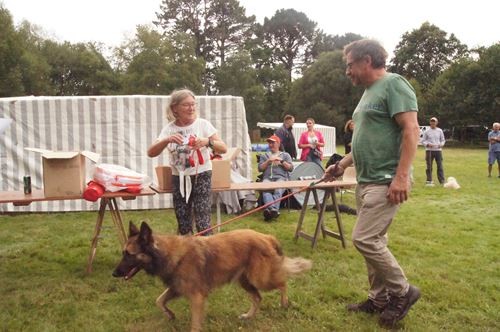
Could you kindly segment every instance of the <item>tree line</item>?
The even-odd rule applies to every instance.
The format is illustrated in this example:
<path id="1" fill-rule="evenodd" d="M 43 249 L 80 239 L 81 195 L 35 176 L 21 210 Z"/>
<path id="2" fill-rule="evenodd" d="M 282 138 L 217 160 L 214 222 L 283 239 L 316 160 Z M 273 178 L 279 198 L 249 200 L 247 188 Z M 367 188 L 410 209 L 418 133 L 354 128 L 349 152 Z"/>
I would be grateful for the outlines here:
<path id="1" fill-rule="evenodd" d="M 328 35 L 303 13 L 292 9 L 281 9 L 261 24 L 256 21 L 255 16 L 248 16 L 238 0 L 162 0 L 153 25 L 137 26 L 135 34 L 106 56 L 106 46 L 95 42 L 81 43 L 58 42 L 44 36 L 43 30 L 25 20 L 15 27 L 11 13 L 0 3 L 0 97 L 31 95 L 69 96 L 138 94 L 167 95 L 175 88 L 188 87 L 198 94 L 243 96 L 249 127 L 254 129 L 258 121 L 279 122 L 285 114 L 293 114 L 298 122 L 312 116 L 319 123 L 341 128 L 350 117 L 363 90 L 353 87 L 345 75 L 345 64 L 342 58 L 342 49 L 347 43 L 364 37 L 355 33 L 340 35 Z M 500 120 L 500 43 L 485 47 L 470 49 L 451 34 L 428 22 L 424 22 L 420 27 L 403 34 L 388 64 L 388 70 L 405 76 L 415 88 L 419 102 L 419 121 L 425 125 L 431 116 L 440 117 L 440 125 L 447 128 L 476 124 L 484 126 Z"/>

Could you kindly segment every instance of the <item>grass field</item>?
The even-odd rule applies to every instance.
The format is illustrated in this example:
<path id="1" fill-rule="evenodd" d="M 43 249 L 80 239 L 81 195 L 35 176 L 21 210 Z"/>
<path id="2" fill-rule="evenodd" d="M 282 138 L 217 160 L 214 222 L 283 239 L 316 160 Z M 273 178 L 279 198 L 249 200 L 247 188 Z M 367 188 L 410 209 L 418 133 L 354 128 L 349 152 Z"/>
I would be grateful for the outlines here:
<path id="1" fill-rule="evenodd" d="M 118 240 L 110 220 L 106 219 L 92 274 L 86 275 L 84 271 L 96 216 L 95 212 L 0 215 L 0 331 L 185 331 L 189 329 L 190 314 L 188 302 L 182 298 L 171 303 L 178 320 L 168 322 L 153 301 L 164 290 L 161 282 L 141 272 L 128 282 L 110 276 L 121 256 Z M 410 282 L 420 287 L 423 296 L 397 328 L 410 331 L 500 331 L 500 178 L 487 178 L 486 150 L 453 148 L 444 151 L 445 176 L 455 176 L 462 188 L 458 190 L 425 187 L 424 152 L 420 148 L 414 166 L 415 183 L 410 200 L 402 206 L 390 230 L 390 247 L 404 269 Z M 346 249 L 342 249 L 340 242 L 332 238 L 320 239 L 315 250 L 311 250 L 310 243 L 302 239 L 295 243 L 293 237 L 299 212 L 284 210 L 278 222 L 264 224 L 259 213 L 229 225 L 223 229 L 250 228 L 277 236 L 289 256 L 302 256 L 313 260 L 313 270 L 289 283 L 290 309 L 280 309 L 278 292 L 265 293 L 260 311 L 254 320 L 241 321 L 236 317 L 248 309 L 249 303 L 243 290 L 230 285 L 214 292 L 208 302 L 204 331 L 378 331 L 377 318 L 369 315 L 348 313 L 345 309 L 346 304 L 365 299 L 367 290 L 366 272 L 363 260 L 349 240 Z M 176 223 L 172 210 L 124 211 L 124 219 L 138 222 L 147 219 L 155 232 L 175 233 Z M 343 214 L 343 222 L 348 239 L 356 218 Z M 343 195 L 344 203 L 353 204 L 352 194 Z M 313 215 L 312 210 L 305 223 L 312 229 Z M 331 218 L 326 223 L 333 229 L 335 224 Z"/>

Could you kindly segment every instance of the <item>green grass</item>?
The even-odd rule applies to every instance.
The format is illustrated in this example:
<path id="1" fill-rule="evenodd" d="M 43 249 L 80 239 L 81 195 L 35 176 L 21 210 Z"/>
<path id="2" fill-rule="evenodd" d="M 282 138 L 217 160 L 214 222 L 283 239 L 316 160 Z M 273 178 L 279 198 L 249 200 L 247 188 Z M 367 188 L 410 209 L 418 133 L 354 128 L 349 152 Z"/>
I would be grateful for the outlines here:
<path id="1" fill-rule="evenodd" d="M 190 319 L 189 305 L 185 299 L 174 300 L 171 306 L 178 319 L 169 323 L 153 302 L 163 290 L 161 282 L 141 272 L 128 282 L 113 278 L 111 274 L 120 257 L 120 248 L 110 217 L 106 216 L 103 238 L 99 242 L 93 273 L 87 276 L 84 272 L 97 213 L 2 214 L 0 221 L 0 331 L 187 331 Z M 414 166 L 415 185 L 410 200 L 402 206 L 390 230 L 390 247 L 404 269 L 410 282 L 421 288 L 422 297 L 399 326 L 403 331 L 500 331 L 500 204 L 499 200 L 500 178 L 487 178 L 486 150 L 453 148 L 444 151 L 445 176 L 455 176 L 462 188 L 458 190 L 424 187 L 425 171 L 423 151 L 419 150 Z M 293 237 L 299 212 L 283 210 L 279 222 L 263 223 L 259 213 L 225 226 L 224 231 L 239 228 L 249 228 L 278 236 L 288 256 L 300 255 L 314 260 L 313 271 L 289 282 L 289 295 L 293 305 L 287 309 L 280 308 L 278 292 L 264 293 L 261 311 L 252 321 L 240 321 L 237 316 L 248 309 L 249 303 L 244 292 L 236 286 L 228 286 L 214 292 L 209 298 L 204 331 L 379 331 L 376 317 L 345 312 L 345 304 L 365 299 L 367 290 L 366 270 L 362 259 L 349 240 L 346 249 L 342 249 L 340 242 L 332 238 L 320 239 L 314 251 L 310 249 L 310 243 L 302 239 L 295 243 Z M 146 218 L 156 232 L 175 233 L 176 224 L 172 209 L 148 211 L 124 211 L 124 219 L 139 222 Z M 343 214 L 343 223 L 349 239 L 355 218 Z M 308 229 L 312 230 L 314 214 L 312 210 L 306 218 Z M 352 194 L 342 196 L 347 204 L 353 204 Z M 331 217 L 326 223 L 334 229 Z M 226 220 L 234 216 L 223 215 Z"/>

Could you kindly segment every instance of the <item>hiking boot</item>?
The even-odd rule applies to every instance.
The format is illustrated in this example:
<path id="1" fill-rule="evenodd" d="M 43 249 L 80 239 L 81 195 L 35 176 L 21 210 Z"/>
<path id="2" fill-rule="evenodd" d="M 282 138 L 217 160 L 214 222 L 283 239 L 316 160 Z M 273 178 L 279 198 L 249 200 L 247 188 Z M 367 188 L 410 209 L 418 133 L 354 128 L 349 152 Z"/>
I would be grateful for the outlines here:
<path id="1" fill-rule="evenodd" d="M 270 213 L 271 219 L 276 219 L 278 218 L 280 214 L 279 211 L 275 210 L 271 210 Z"/>
<path id="2" fill-rule="evenodd" d="M 393 328 L 397 322 L 401 320 L 405 317 L 412 305 L 416 303 L 420 297 L 420 291 L 417 287 L 410 285 L 407 294 L 401 297 L 391 296 L 388 304 L 384 310 L 381 314 L 379 318 L 379 325 L 383 327 L 389 328 Z"/>
<path id="3" fill-rule="evenodd" d="M 375 305 L 373 301 L 371 299 L 367 299 L 366 301 L 359 303 L 351 304 L 347 305 L 347 310 L 353 312 L 361 312 L 371 314 L 379 314 L 383 312 L 384 308 L 385 307 L 380 307 Z"/>

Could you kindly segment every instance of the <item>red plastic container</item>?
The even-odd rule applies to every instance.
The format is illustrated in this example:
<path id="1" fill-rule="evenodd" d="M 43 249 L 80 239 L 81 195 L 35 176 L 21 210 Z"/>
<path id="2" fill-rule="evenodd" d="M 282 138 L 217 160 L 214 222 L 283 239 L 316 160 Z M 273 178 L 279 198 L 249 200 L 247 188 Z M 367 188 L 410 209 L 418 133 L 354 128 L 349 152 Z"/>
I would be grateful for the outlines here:
<path id="1" fill-rule="evenodd" d="M 105 188 L 103 186 L 96 182 L 92 181 L 90 181 L 87 186 L 83 194 L 83 197 L 85 200 L 94 202 L 98 200 L 104 193 L 105 192 Z"/>

